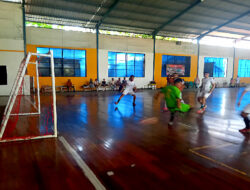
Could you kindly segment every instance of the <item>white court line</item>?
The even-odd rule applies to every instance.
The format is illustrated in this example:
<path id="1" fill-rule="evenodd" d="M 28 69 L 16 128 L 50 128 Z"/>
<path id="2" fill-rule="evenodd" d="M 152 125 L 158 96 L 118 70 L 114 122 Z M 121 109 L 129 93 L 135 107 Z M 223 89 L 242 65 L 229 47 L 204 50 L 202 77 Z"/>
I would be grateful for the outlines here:
<path id="1" fill-rule="evenodd" d="M 222 166 L 235 172 L 240 173 L 240 174 L 248 176 L 246 175 L 249 175 L 245 172 L 238 169 L 232 167 L 222 162 L 216 160 L 212 158 L 197 152 L 195 150 L 191 149 L 189 149 L 190 152 L 202 158 L 210 161 L 218 165 Z"/>
<path id="2" fill-rule="evenodd" d="M 194 128 L 192 126 L 181 122 L 178 122 L 178 124 L 189 128 Z"/>
<path id="3" fill-rule="evenodd" d="M 231 146 L 236 144 L 230 143 L 224 143 L 226 144 L 216 145 L 209 145 L 197 147 L 189 149 L 189 151 L 197 156 L 201 157 L 202 158 L 210 161 L 218 165 L 222 166 L 235 172 L 239 173 L 243 175 L 248 175 L 247 173 L 236 168 L 234 168 L 220 161 L 216 160 L 211 157 L 210 157 L 198 152 L 199 150 L 210 149 L 215 149 Z"/>
<path id="4" fill-rule="evenodd" d="M 106 190 L 106 189 L 103 185 L 98 179 L 96 176 L 88 166 L 82 159 L 78 153 L 73 149 L 63 136 L 60 136 L 59 139 L 62 143 L 66 149 L 72 156 L 77 163 L 78 165 L 82 170 L 85 175 L 89 180 L 95 188 L 97 190 Z"/>

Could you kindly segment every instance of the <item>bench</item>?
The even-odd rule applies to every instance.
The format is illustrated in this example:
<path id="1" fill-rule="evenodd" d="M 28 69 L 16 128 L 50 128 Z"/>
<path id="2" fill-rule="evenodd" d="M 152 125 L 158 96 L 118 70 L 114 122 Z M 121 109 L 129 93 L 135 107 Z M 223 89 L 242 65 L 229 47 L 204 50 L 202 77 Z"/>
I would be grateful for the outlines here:
<path id="1" fill-rule="evenodd" d="M 41 92 L 44 93 L 48 92 L 52 92 L 52 86 L 44 85 L 41 87 Z M 56 86 L 55 89 L 56 87 L 56 92 L 63 92 L 68 90 L 67 86 Z M 74 89 L 75 92 L 75 86 L 73 84 L 72 88 Z"/>
<path id="2" fill-rule="evenodd" d="M 92 87 L 92 88 L 88 86 L 82 86 L 80 87 L 84 90 L 82 91 L 96 91 L 98 89 L 96 87 Z"/>
<path id="3" fill-rule="evenodd" d="M 143 88 L 146 89 L 146 88 L 156 90 L 154 89 L 158 89 L 157 88 L 156 84 L 147 84 L 146 86 L 145 84 Z"/>

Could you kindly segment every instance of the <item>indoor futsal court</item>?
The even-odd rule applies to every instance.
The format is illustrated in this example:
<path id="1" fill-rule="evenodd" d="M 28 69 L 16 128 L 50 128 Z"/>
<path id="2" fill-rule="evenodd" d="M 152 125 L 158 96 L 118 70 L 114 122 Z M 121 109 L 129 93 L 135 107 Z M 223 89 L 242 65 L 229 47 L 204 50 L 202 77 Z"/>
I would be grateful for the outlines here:
<path id="1" fill-rule="evenodd" d="M 250 1 L 242 0 L 53 0 L 0 0 L 0 190 L 38 189 L 45 190 L 56 189 L 75 190 L 82 189 L 93 190 L 160 190 L 207 189 L 248 190 L 250 186 L 250 7 Z"/>

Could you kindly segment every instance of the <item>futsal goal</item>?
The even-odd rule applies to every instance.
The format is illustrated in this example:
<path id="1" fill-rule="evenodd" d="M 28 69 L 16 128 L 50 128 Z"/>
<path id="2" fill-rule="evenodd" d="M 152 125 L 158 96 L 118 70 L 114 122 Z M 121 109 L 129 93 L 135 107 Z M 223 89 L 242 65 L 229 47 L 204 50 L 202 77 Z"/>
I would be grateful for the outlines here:
<path id="1" fill-rule="evenodd" d="M 16 141 L 57 137 L 57 119 L 56 100 L 55 79 L 54 64 L 53 51 L 51 51 L 47 54 L 32 53 L 30 51 L 22 61 L 20 65 L 7 102 L 2 118 L 0 130 L 0 142 Z M 40 70 L 38 66 L 42 61 L 41 65 L 45 63 L 48 67 L 49 65 L 51 77 L 47 77 L 49 81 L 49 85 L 52 89 L 49 94 L 43 95 L 42 100 L 40 95 L 39 76 Z M 26 75 L 28 66 L 33 68 L 33 77 Z M 25 80 L 30 79 L 32 80 Z"/>

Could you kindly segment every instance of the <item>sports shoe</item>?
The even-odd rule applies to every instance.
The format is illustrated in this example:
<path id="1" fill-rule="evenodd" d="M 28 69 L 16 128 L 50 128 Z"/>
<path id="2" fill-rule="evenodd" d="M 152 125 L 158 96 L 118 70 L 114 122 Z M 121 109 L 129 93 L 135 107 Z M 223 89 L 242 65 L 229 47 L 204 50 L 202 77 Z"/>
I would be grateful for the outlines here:
<path id="1" fill-rule="evenodd" d="M 199 108 L 202 109 L 206 109 L 207 107 L 207 105 L 203 105 Z"/>
<path id="2" fill-rule="evenodd" d="M 168 126 L 172 126 L 173 124 L 173 122 L 171 121 L 169 121 Z"/>
<path id="3" fill-rule="evenodd" d="M 239 131 L 239 132 L 244 133 L 246 133 L 250 132 L 250 129 L 245 128 L 240 130 Z"/>
<path id="4" fill-rule="evenodd" d="M 204 109 L 200 109 L 196 112 L 199 114 L 202 114 L 204 111 Z"/>
<path id="5" fill-rule="evenodd" d="M 167 112 L 168 110 L 167 106 L 166 108 L 165 106 L 163 109 L 163 112 Z"/>

